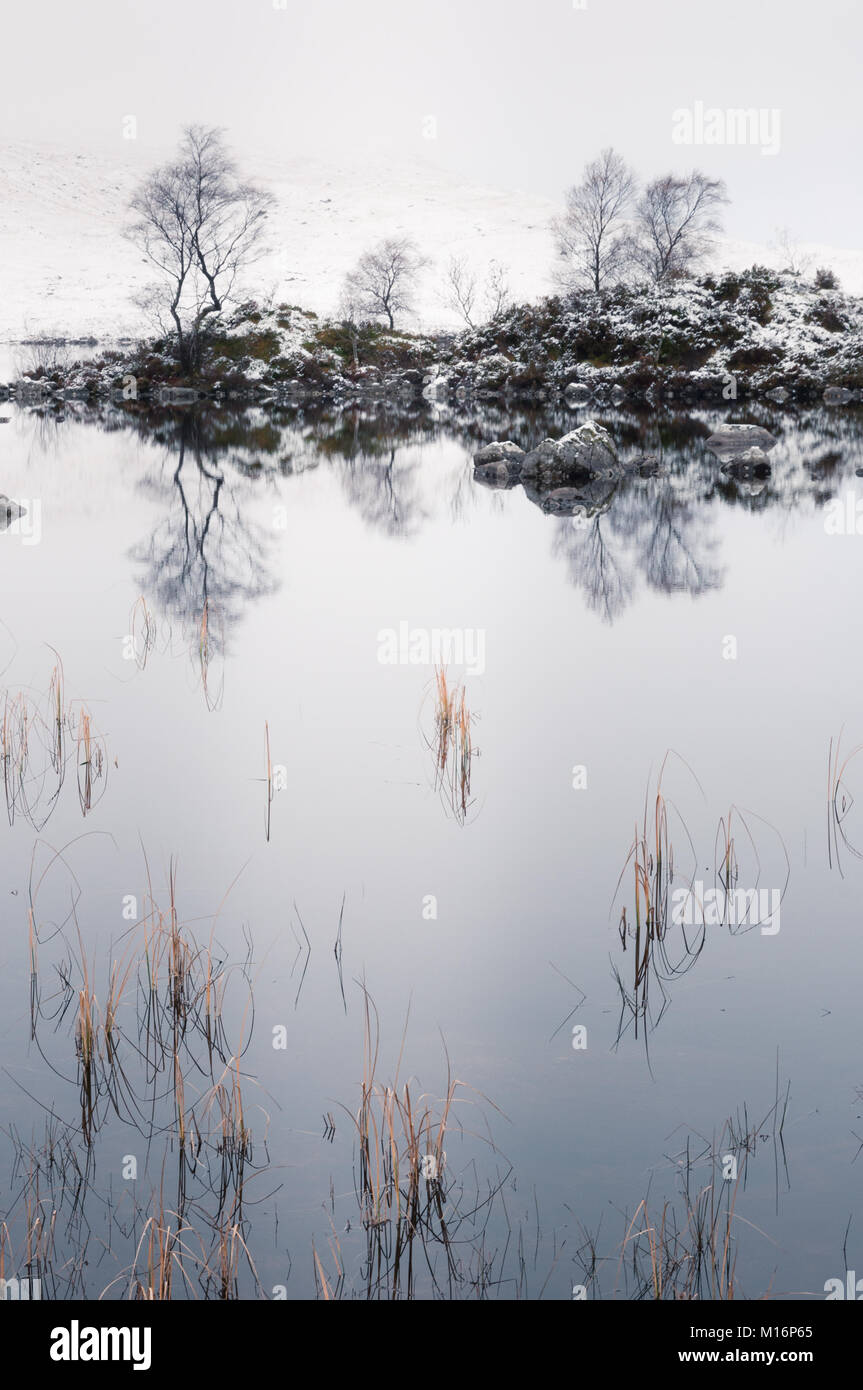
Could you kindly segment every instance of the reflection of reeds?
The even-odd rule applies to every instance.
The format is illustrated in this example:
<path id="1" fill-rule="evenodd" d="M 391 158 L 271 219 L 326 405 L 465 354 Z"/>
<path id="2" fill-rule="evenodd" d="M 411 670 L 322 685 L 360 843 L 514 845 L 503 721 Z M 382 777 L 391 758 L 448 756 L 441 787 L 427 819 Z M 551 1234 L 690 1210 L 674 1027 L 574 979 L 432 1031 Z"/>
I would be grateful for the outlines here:
<path id="1" fill-rule="evenodd" d="M 133 658 L 139 670 L 144 670 L 151 652 L 155 643 L 156 633 L 155 619 L 146 602 L 145 596 L 141 595 L 132 607 L 130 615 L 130 631 Z"/>
<path id="2" fill-rule="evenodd" d="M 840 852 L 843 847 L 856 858 L 863 858 L 863 848 L 853 843 L 848 833 L 845 823 L 854 805 L 854 798 L 846 779 L 849 767 L 863 748 L 863 744 L 856 745 L 843 758 L 840 751 L 843 729 L 835 740 L 831 737 L 828 752 L 827 817 L 828 861 L 830 868 L 835 865 L 844 878 Z"/>
<path id="3" fill-rule="evenodd" d="M 182 1206 L 172 1209 L 166 1206 L 163 1181 L 153 1194 L 152 1211 L 145 1221 L 129 1268 L 111 1282 L 104 1291 L 103 1296 L 116 1284 L 127 1281 L 127 1297 L 132 1300 L 167 1301 L 177 1298 L 196 1298 L 196 1286 L 208 1297 L 226 1300 L 240 1298 L 240 1271 L 243 1262 L 250 1273 L 255 1291 L 260 1291 L 260 1281 L 245 1237 L 243 1224 L 233 1210 L 221 1211 L 211 1223 L 193 1225 Z"/>
<path id="4" fill-rule="evenodd" d="M 266 766 L 267 802 L 266 823 L 266 841 L 270 841 L 271 813 L 273 797 L 273 779 L 268 722 L 265 720 L 265 744 Z"/>
<path id="5" fill-rule="evenodd" d="M 71 1006 L 81 1116 L 76 1125 L 52 1116 L 44 1145 L 32 1152 L 17 1205 L 33 1259 L 54 1260 L 45 1229 L 53 1236 L 58 1207 L 65 1208 L 68 1247 L 53 1277 L 64 1280 L 69 1296 L 84 1295 L 92 1207 L 96 1140 L 111 1110 L 143 1140 L 128 1157 L 136 1165 L 160 1138 L 166 1143 L 159 1189 L 149 1210 L 142 1208 L 131 1184 L 103 1204 L 111 1227 L 105 1248 L 113 1252 L 112 1233 L 118 1231 L 129 1245 L 130 1264 L 103 1292 L 123 1284 L 129 1297 L 158 1300 L 193 1297 L 234 1298 L 260 1286 L 249 1249 L 243 1205 L 246 1181 L 265 1170 L 253 1162 L 251 1129 L 240 1075 L 246 1020 L 252 1008 L 251 987 L 235 1045 L 229 1050 L 224 1016 L 228 980 L 237 974 L 248 983 L 248 964 L 227 967 L 217 956 L 214 940 L 200 944 L 180 918 L 174 863 L 169 867 L 167 901 L 159 903 L 150 883 L 144 916 L 125 933 L 121 952 L 111 949 L 103 995 L 77 926 L 77 894 L 70 915 L 78 940 L 67 939 L 63 924 L 41 935 L 42 955 L 52 940 L 67 952 L 56 966 L 62 989 L 43 1004 L 38 988 L 33 995 L 33 1035 L 38 1049 L 61 1082 L 69 1079 L 47 1054 L 41 1024 L 46 1019 L 54 1036 Z M 28 930 L 32 976 L 46 965 L 36 957 L 40 943 L 39 892 L 48 869 L 31 886 Z M 170 1207 L 164 1195 L 166 1163 L 173 1154 L 177 1195 Z M 50 1186 L 49 1211 L 38 1189 L 44 1176 Z M 210 1077 L 210 1090 L 201 1099 L 197 1077 Z M 212 1071 L 216 1057 L 224 1059 L 221 1071 Z M 194 1222 L 185 1215 L 187 1206 L 194 1209 Z M 122 1177 L 137 1179 L 137 1170 Z"/>
<path id="6" fill-rule="evenodd" d="M 85 988 L 79 991 L 75 1042 L 80 1065 L 81 1123 L 83 1135 L 86 1143 L 91 1142 L 95 1099 L 96 1040 L 95 1023 L 96 1000 L 85 983 Z"/>
<path id="7" fill-rule="evenodd" d="M 81 1131 L 85 1144 L 91 1144 L 104 1110 L 103 1102 L 134 1120 L 141 1115 L 141 1100 L 125 1065 L 137 1059 L 144 1067 L 146 1085 L 154 1086 L 161 1075 L 169 1078 L 173 1109 L 173 1123 L 181 1151 L 196 1145 L 197 1125 L 194 1113 L 186 1104 L 184 1067 L 190 1062 L 197 1071 L 212 1075 L 214 1058 L 230 1061 L 236 1073 L 229 1087 L 229 1117 L 235 1115 L 244 1158 L 251 1146 L 239 1091 L 239 1062 L 228 1046 L 223 1017 L 229 971 L 214 957 L 212 940 L 205 946 L 196 942 L 180 920 L 176 894 L 176 870 L 173 862 L 169 869 L 168 903 L 160 908 L 151 893 L 143 920 L 130 933 L 123 954 L 110 957 L 103 1011 L 99 1006 L 92 970 L 78 929 L 77 947 L 57 969 L 64 990 L 59 1004 L 47 1015 L 57 1023 L 65 1012 L 64 997 L 75 998 L 75 1042 L 81 1102 Z M 31 1033 L 36 1040 L 43 1011 L 38 983 L 36 900 L 32 895 L 28 926 L 31 967 Z M 126 1026 L 121 1026 L 122 1003 L 133 981 L 138 1007 Z M 124 1037 L 130 1045 L 126 1050 L 126 1064 L 121 1059 Z M 71 917 L 78 927 L 75 906 Z"/>
<path id="8" fill-rule="evenodd" d="M 717 871 L 719 879 L 727 893 L 735 886 L 739 877 L 739 872 L 734 831 L 734 808 L 730 808 L 727 818 L 720 818 L 717 834 Z"/>
<path id="9" fill-rule="evenodd" d="M 31 1171 L 29 1175 L 30 1181 L 25 1191 L 23 1207 L 23 1237 L 16 1255 L 11 1229 L 7 1221 L 0 1222 L 0 1288 L 5 1288 L 5 1280 L 18 1280 L 18 1298 L 41 1298 L 41 1285 L 54 1257 L 57 1213 L 55 1209 L 43 1210 L 44 1204 L 39 1195 L 36 1175 Z M 21 1286 L 25 1280 L 27 1284 L 26 1294 Z"/>
<path id="10" fill-rule="evenodd" d="M 655 1027 L 670 1001 L 665 986 L 691 969 L 705 945 L 707 925 L 724 925 L 734 933 L 772 923 L 790 879 L 790 861 L 782 835 L 761 817 L 732 805 L 726 816 L 720 817 L 714 839 L 714 886 L 705 892 L 703 883 L 694 881 L 695 868 L 702 860 L 683 817 L 663 793 L 663 782 L 670 751 L 662 761 L 651 808 L 648 785 L 641 828 L 636 824 L 634 836 L 615 891 L 615 902 L 631 864 L 633 872 L 632 895 L 622 907 L 618 931 L 623 953 L 633 944 L 630 987 L 616 966 L 614 972 L 622 1003 L 618 1042 L 629 1014 L 637 1037 L 643 1021 Z M 757 822 L 761 830 L 768 829 L 782 853 L 782 885 L 769 889 L 770 912 L 764 912 L 761 857 L 753 826 Z M 687 879 L 675 871 L 675 850 L 671 830 L 672 823 L 684 838 L 691 869 Z M 749 887 L 741 890 L 742 861 Z M 659 991 L 658 1008 L 654 1008 L 653 984 Z M 701 791 L 691 767 L 683 765 Z"/>
<path id="11" fill-rule="evenodd" d="M 435 756 L 435 786 L 443 795 L 458 822 L 464 825 L 471 800 L 471 781 L 472 761 L 476 753 L 473 743 L 471 726 L 473 717 L 467 705 L 466 690 L 463 685 L 450 686 L 445 666 L 435 667 L 434 690 L 434 735 L 431 741 Z"/>
<path id="12" fill-rule="evenodd" d="M 356 1193 L 365 1240 L 363 1264 L 364 1297 L 409 1298 L 415 1296 L 418 1265 L 429 1271 L 435 1287 L 453 1298 L 464 1285 L 475 1291 L 489 1267 L 482 1254 L 485 1223 L 500 1185 L 490 1185 L 485 1199 L 464 1210 L 449 1170 L 444 1143 L 454 1124 L 452 1114 L 464 1085 L 448 1072 L 446 1091 L 437 1101 L 422 1095 L 411 1082 L 378 1083 L 379 1031 L 377 1012 L 364 986 L 364 1063 L 359 1106 L 352 1119 L 359 1147 L 355 1177 Z M 317 1250 L 313 1246 L 314 1274 L 319 1293 L 325 1300 L 343 1296 L 345 1267 L 340 1244 L 332 1239 L 328 1242 L 337 1273 L 329 1280 Z M 471 1273 L 456 1252 L 461 1249 L 476 1259 Z M 441 1284 L 436 1255 L 441 1257 L 444 1272 Z"/>
<path id="13" fill-rule="evenodd" d="M 129 1272 L 128 1297 L 135 1300 L 156 1301 L 169 1301 L 173 1297 L 175 1273 L 180 1276 L 183 1291 L 193 1294 L 192 1274 L 186 1270 L 186 1260 L 194 1266 L 199 1263 L 186 1238 L 182 1214 L 166 1209 L 163 1189 L 161 1185 L 158 1194 L 154 1194 L 152 1214 L 146 1219 Z M 117 1283 L 123 1276 L 111 1282 Z"/>
<path id="14" fill-rule="evenodd" d="M 679 1185 L 677 1197 L 664 1199 L 657 1211 L 647 1194 L 637 1205 L 615 1256 L 607 1258 L 616 1270 L 611 1298 L 621 1295 L 629 1299 L 730 1301 L 739 1296 L 737 1270 L 740 1228 L 763 1232 L 736 1213 L 746 1182 L 748 1165 L 757 1151 L 758 1142 L 773 1137 L 778 1175 L 780 1153 L 784 1167 L 783 1129 L 788 1105 L 788 1089 L 782 1097 L 778 1084 L 775 1104 L 757 1126 L 750 1125 L 744 1106 L 743 1124 L 739 1116 L 728 1119 L 717 1137 L 695 1149 L 690 1135 L 682 1152 L 672 1158 Z M 587 1236 L 580 1257 L 592 1296 L 600 1299 L 603 1258 L 598 1255 L 598 1236 Z"/>
<path id="15" fill-rule="evenodd" d="M 720 817 L 714 843 L 715 876 L 722 889 L 722 906 L 721 919 L 733 931 L 748 930 L 763 924 L 759 909 L 754 906 L 762 875 L 761 857 L 751 821 L 756 821 L 771 830 L 777 838 L 784 857 L 783 883 L 779 893 L 779 903 L 783 899 L 790 877 L 790 860 L 782 836 L 761 817 L 732 805 L 726 817 Z M 735 896 L 740 890 L 742 854 L 747 867 L 745 876 L 750 885 L 744 896 L 752 895 L 753 906 L 747 910 L 745 922 L 738 921 L 738 911 L 733 908 Z"/>
<path id="16" fill-rule="evenodd" d="M 19 813 L 37 830 L 44 826 L 57 803 L 65 778 L 70 739 L 75 739 L 79 799 L 83 815 L 87 815 L 94 804 L 94 786 L 103 776 L 105 757 L 104 740 L 97 734 L 90 712 L 82 705 L 76 713 L 66 702 L 64 673 L 61 659 L 57 657 L 45 696 L 41 701 L 31 698 L 25 691 L 3 691 L 0 724 L 0 759 L 2 763 L 3 788 L 10 825 Z"/>
<path id="17" fill-rule="evenodd" d="M 690 934 L 684 926 L 680 928 L 681 949 L 673 959 L 670 952 L 669 915 L 674 877 L 674 849 L 670 828 L 670 805 L 662 792 L 662 781 L 668 757 L 666 753 L 657 781 L 651 815 L 647 789 L 641 830 L 636 823 L 634 837 L 617 885 L 616 897 L 630 863 L 633 869 L 633 921 L 628 921 L 626 905 L 622 908 L 619 929 L 622 950 L 626 953 L 630 940 L 634 944 L 631 989 L 627 987 L 619 970 L 613 967 L 622 1002 L 618 1040 L 622 1035 L 626 1013 L 632 1017 L 636 1038 L 641 1022 L 650 1019 L 655 1027 L 667 1006 L 668 997 L 663 986 L 672 978 L 686 972 L 697 958 L 704 944 L 704 924 Z M 656 981 L 661 996 L 658 1012 L 650 1014 L 650 983 Z M 691 849 L 692 843 L 684 822 L 678 817 Z"/>
<path id="18" fill-rule="evenodd" d="M 67 722 L 62 661 L 58 658 L 52 672 L 48 695 L 48 703 L 51 725 L 51 762 L 58 779 L 62 780 L 65 768 L 65 734 Z"/>
<path id="19" fill-rule="evenodd" d="M 14 822 L 16 810 L 20 809 L 29 818 L 29 808 L 26 797 L 27 787 L 26 777 L 29 758 L 29 733 L 31 718 L 26 696 L 21 691 L 11 699 L 7 691 L 4 695 L 3 719 L 0 728 L 0 746 L 3 762 L 4 792 L 10 824 Z"/>
<path id="20" fill-rule="evenodd" d="M 213 619 L 210 610 L 209 598 L 205 598 L 203 605 L 197 640 L 197 658 L 200 671 L 202 688 L 207 706 L 212 711 L 220 706 L 223 695 L 223 680 L 214 689 L 211 678 L 211 667 L 219 649 L 219 644 L 212 634 Z"/>
<path id="21" fill-rule="evenodd" d="M 115 1263 L 104 1291 L 147 1300 L 254 1297 L 262 1292 L 251 1253 L 246 1191 L 265 1171 L 267 1137 L 251 1118 L 250 1079 L 243 1066 L 247 1016 L 254 1013 L 248 962 L 227 966 L 212 935 L 201 941 L 182 916 L 175 866 L 170 862 L 165 889 L 155 890 L 149 876 L 141 915 L 109 949 L 104 973 L 91 958 L 77 929 L 77 895 L 69 915 L 77 941 L 62 925 L 40 935 L 40 888 L 46 873 L 31 876 L 30 969 L 44 973 L 51 950 L 60 950 L 61 1003 L 43 1009 L 38 995 L 34 1017 L 38 1049 L 51 1065 L 46 1045 L 59 1034 L 63 1049 L 55 1074 L 63 1082 L 70 1032 L 74 1035 L 82 1118 L 67 1123 L 52 1112 L 45 1144 L 36 1149 L 16 1219 L 30 1231 L 32 1255 L 51 1263 L 61 1296 L 84 1296 L 96 1265 L 91 1240 Z M 505 1254 L 486 1238 L 488 1223 L 508 1174 L 466 1180 L 453 1161 L 456 1145 L 471 1138 L 455 1118 L 466 1088 L 447 1071 L 441 1098 L 427 1097 L 413 1079 L 378 1080 L 377 1016 L 366 994 L 365 1055 L 358 1107 L 351 1117 L 358 1148 L 355 1172 L 361 1218 L 355 1238 L 363 1245 L 361 1282 L 365 1297 L 414 1297 L 423 1278 L 438 1297 L 485 1296 L 494 1286 Z M 106 1194 L 95 1191 L 96 1147 L 107 1116 L 120 1118 L 123 1144 L 142 1165 Z M 321 1297 L 342 1297 L 347 1286 L 342 1248 L 333 1228 L 328 1255 L 314 1252 L 314 1277 Z M 68 1244 L 56 1262 L 49 1242 L 62 1215 Z M 157 1145 L 165 1146 L 155 1193 L 149 1156 Z M 106 1240 L 92 1229 L 94 1209 L 106 1217 Z M 236 979 L 242 990 L 239 1009 L 228 985 Z M 329 1135 L 335 1143 L 335 1125 L 328 1114 Z"/>
<path id="22" fill-rule="evenodd" d="M 217 1295 L 220 1300 L 238 1299 L 239 1295 L 239 1282 L 240 1264 L 243 1256 L 257 1282 L 257 1275 L 240 1223 L 229 1218 L 218 1223 L 215 1234 L 214 1253 L 207 1267 L 215 1266 L 213 1273 L 215 1277 Z"/>
<path id="23" fill-rule="evenodd" d="M 83 815 L 87 815 L 92 807 L 94 782 L 102 777 L 103 761 L 102 743 L 94 736 L 91 715 L 83 708 L 77 719 L 77 757 L 79 798 Z"/>

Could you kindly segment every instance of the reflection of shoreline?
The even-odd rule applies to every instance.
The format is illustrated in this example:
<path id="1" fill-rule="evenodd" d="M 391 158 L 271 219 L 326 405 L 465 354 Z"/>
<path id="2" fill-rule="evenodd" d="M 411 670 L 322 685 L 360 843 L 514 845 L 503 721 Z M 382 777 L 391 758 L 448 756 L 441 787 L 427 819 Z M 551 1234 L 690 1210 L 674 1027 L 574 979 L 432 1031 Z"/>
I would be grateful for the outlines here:
<path id="1" fill-rule="evenodd" d="M 165 507 L 164 520 L 132 553 L 142 568 L 135 582 L 168 616 L 180 619 L 188 641 L 195 641 L 210 615 L 209 649 L 222 648 L 246 604 L 275 590 L 268 559 L 276 528 L 251 522 L 246 504 L 265 480 L 295 478 L 323 466 L 335 472 L 348 504 L 369 528 L 393 539 L 412 538 L 444 510 L 454 520 L 488 496 L 458 452 L 442 472 L 423 448 L 451 443 L 468 456 L 491 439 L 513 440 L 526 450 L 585 421 L 585 413 L 559 404 L 543 409 L 509 409 L 504 402 L 484 402 L 482 410 L 408 402 L 353 409 L 291 407 L 169 410 L 128 403 L 94 407 L 72 401 L 28 410 L 40 431 L 60 435 L 65 421 L 90 423 L 110 432 L 131 432 L 165 451 L 161 464 L 150 469 L 139 485 Z M 832 501 L 863 461 L 863 410 L 753 406 L 743 411 L 660 411 L 642 406 L 595 410 L 592 417 L 610 431 L 623 460 L 642 463 L 621 479 L 590 482 L 553 496 L 525 485 L 526 497 L 550 515 L 552 554 L 565 560 L 571 582 L 584 591 L 589 606 L 611 623 L 630 605 L 639 581 L 655 591 L 699 595 L 721 586 L 724 572 L 716 557 L 717 503 L 754 512 L 820 510 Z M 777 441 L 769 477 L 752 480 L 730 475 L 704 445 L 717 426 L 739 414 L 770 431 Z"/>

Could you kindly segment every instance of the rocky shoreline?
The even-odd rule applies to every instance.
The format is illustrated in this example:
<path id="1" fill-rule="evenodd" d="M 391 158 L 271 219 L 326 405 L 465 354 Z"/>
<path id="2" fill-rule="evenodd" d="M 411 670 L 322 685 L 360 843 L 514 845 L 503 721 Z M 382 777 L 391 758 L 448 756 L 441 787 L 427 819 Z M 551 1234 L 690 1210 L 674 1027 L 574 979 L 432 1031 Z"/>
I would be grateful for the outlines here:
<path id="1" fill-rule="evenodd" d="M 0 399 L 141 400 L 171 408 L 209 402 L 299 403 L 317 401 L 345 405 L 424 398 L 430 402 L 470 404 L 496 402 L 584 404 L 767 400 L 775 404 L 823 399 L 829 405 L 863 401 L 863 301 L 757 268 L 739 275 L 688 281 L 660 290 L 623 290 L 551 300 L 509 309 L 485 325 L 455 334 L 424 335 L 324 320 L 299 306 L 246 304 L 212 322 L 196 372 L 183 375 L 170 339 L 153 340 L 126 350 L 108 350 L 86 362 L 58 357 L 23 367 L 16 380 L 0 386 Z"/>

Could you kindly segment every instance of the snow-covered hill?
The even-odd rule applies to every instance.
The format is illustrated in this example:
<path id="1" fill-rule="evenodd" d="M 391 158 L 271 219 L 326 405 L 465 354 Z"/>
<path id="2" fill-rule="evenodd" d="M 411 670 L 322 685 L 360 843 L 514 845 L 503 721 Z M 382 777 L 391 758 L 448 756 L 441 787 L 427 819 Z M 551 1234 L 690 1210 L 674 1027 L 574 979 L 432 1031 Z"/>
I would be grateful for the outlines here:
<path id="1" fill-rule="evenodd" d="M 548 223 L 557 210 L 550 200 L 528 194 L 466 185 L 426 162 L 367 158 L 360 164 L 289 158 L 282 163 L 244 163 L 244 170 L 274 193 L 278 205 L 271 219 L 268 254 L 250 272 L 248 294 L 298 304 L 325 314 L 335 309 L 343 276 L 362 250 L 386 234 L 411 234 L 431 261 L 421 280 L 414 328 L 452 325 L 457 321 L 443 301 L 443 271 L 451 255 L 463 256 L 482 276 L 492 259 L 505 264 L 514 298 L 529 301 L 549 292 L 553 245 Z M 118 155 L 81 153 L 58 146 L 14 143 L 0 149 L 0 343 L 38 334 L 106 339 L 148 331 L 133 298 L 152 277 L 140 254 L 122 235 L 130 193 L 147 167 L 142 153 L 130 142 Z M 863 294 L 863 253 L 806 246 L 813 265 L 831 265 L 847 292 Z M 740 269 L 757 262 L 778 267 L 782 258 L 774 248 L 725 240 L 717 252 L 717 265 Z"/>

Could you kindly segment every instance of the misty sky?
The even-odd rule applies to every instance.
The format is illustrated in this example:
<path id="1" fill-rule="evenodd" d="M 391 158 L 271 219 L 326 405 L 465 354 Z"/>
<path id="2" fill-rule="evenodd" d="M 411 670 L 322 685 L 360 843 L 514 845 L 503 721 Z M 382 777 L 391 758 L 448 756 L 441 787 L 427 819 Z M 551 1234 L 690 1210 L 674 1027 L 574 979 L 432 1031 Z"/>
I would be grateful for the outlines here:
<path id="1" fill-rule="evenodd" d="M 4 139 L 52 141 L 90 151 L 112 146 L 135 160 L 164 152 L 185 120 L 225 125 L 239 154 L 292 157 L 325 153 L 413 153 L 473 182 L 522 189 L 556 198 L 605 143 L 623 151 L 641 176 L 698 166 L 725 179 L 733 202 L 724 219 L 729 235 L 766 242 L 783 225 L 797 238 L 846 247 L 859 245 L 862 205 L 860 173 L 861 2 L 849 0 L 723 0 L 711 5 L 687 0 L 436 0 L 303 0 L 254 0 L 44 0 L 5 7 L 0 117 Z M 780 111 L 780 149 L 772 158 L 751 145 L 682 146 L 672 142 L 672 112 L 698 102 L 709 108 L 753 107 Z M 122 120 L 129 114 L 137 118 L 135 150 L 122 140 Z"/>

